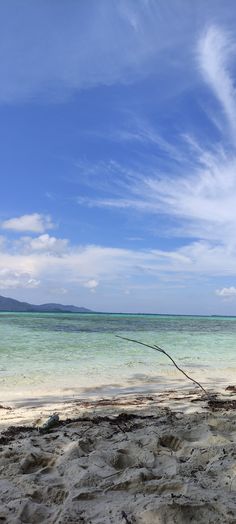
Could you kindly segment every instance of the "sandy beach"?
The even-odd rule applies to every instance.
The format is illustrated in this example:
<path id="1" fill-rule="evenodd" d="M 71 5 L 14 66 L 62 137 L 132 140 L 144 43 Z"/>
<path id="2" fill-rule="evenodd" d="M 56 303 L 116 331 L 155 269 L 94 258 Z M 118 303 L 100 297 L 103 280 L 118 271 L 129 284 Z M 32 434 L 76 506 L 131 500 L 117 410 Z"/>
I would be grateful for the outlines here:
<path id="1" fill-rule="evenodd" d="M 235 393 L 231 391 L 222 392 L 224 400 L 231 401 L 231 410 L 227 404 L 218 409 L 213 404 L 210 408 L 195 387 L 187 391 L 169 391 L 150 396 L 142 395 L 130 395 L 91 400 L 85 399 L 59 400 L 53 403 L 46 399 L 30 404 L 22 401 L 13 405 L 5 404 L 0 407 L 1 423 L 0 447 L 1 495 L 0 522 L 16 524 L 25 523 L 34 524 L 45 523 L 148 524 L 180 524 L 184 523 L 219 524 L 236 523 L 236 453 L 235 448 L 236 436 Z M 50 428 L 49 417 L 56 413 L 59 419 Z"/>

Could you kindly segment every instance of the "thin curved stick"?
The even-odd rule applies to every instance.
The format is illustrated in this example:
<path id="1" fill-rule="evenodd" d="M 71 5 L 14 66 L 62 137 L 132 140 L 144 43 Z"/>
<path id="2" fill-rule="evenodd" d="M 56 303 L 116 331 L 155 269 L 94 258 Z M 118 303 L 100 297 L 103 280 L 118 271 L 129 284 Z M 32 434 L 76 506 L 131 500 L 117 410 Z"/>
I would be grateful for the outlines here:
<path id="1" fill-rule="evenodd" d="M 191 381 L 201 388 L 204 393 L 208 396 L 210 395 L 208 393 L 200 383 L 192 378 L 183 370 L 179 367 L 171 356 L 163 349 L 159 346 L 155 345 L 150 345 L 137 340 L 124 337 L 118 335 L 114 335 L 118 338 L 132 342 L 142 345 L 155 350 L 165 355 L 171 360 L 175 367 Z"/>

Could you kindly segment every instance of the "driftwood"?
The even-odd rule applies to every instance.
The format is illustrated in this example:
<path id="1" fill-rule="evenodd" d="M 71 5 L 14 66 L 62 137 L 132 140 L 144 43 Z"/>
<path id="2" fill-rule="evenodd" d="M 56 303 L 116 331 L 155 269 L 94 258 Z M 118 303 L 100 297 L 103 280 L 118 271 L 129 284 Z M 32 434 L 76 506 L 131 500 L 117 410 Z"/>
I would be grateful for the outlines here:
<path id="1" fill-rule="evenodd" d="M 188 379 L 194 383 L 199 387 L 201 388 L 201 389 L 208 398 L 209 394 L 201 384 L 197 381 L 191 377 L 183 370 L 178 366 L 174 360 L 164 349 L 157 345 L 150 345 L 137 340 L 117 335 L 114 335 L 118 338 L 132 342 L 142 345 L 155 350 L 167 356 L 172 362 L 177 369 Z"/>

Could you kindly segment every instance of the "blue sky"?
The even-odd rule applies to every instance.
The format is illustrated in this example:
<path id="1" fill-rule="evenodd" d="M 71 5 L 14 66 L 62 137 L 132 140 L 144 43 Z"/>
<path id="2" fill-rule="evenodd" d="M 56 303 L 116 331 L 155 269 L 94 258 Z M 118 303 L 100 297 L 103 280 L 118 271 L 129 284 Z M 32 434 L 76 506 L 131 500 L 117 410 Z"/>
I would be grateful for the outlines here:
<path id="1" fill-rule="evenodd" d="M 95 310 L 195 314 L 236 314 L 236 306 L 236 40 L 235 36 L 236 8 L 234 1 L 144 0 L 42 0 L 38 2 L 23 0 L 3 0 L 0 5 L 0 124 L 1 146 L 0 159 L 1 181 L 0 238 L 0 294 L 37 303 L 52 301 L 82 305 Z"/>

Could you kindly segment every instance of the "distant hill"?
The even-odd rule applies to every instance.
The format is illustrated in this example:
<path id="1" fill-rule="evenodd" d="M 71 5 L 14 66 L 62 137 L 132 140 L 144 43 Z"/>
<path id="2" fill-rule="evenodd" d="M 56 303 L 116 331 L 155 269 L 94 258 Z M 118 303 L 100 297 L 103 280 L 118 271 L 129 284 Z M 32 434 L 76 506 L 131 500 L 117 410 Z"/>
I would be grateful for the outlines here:
<path id="1" fill-rule="evenodd" d="M 55 312 L 53 313 L 62 312 L 72 313 L 77 312 L 83 312 L 81 313 L 91 312 L 91 310 L 82 307 L 78 307 L 71 305 L 64 305 L 55 303 L 51 303 L 39 305 L 34 305 L 24 302 L 19 301 L 11 298 L 0 296 L 0 311 L 9 312 Z"/>

